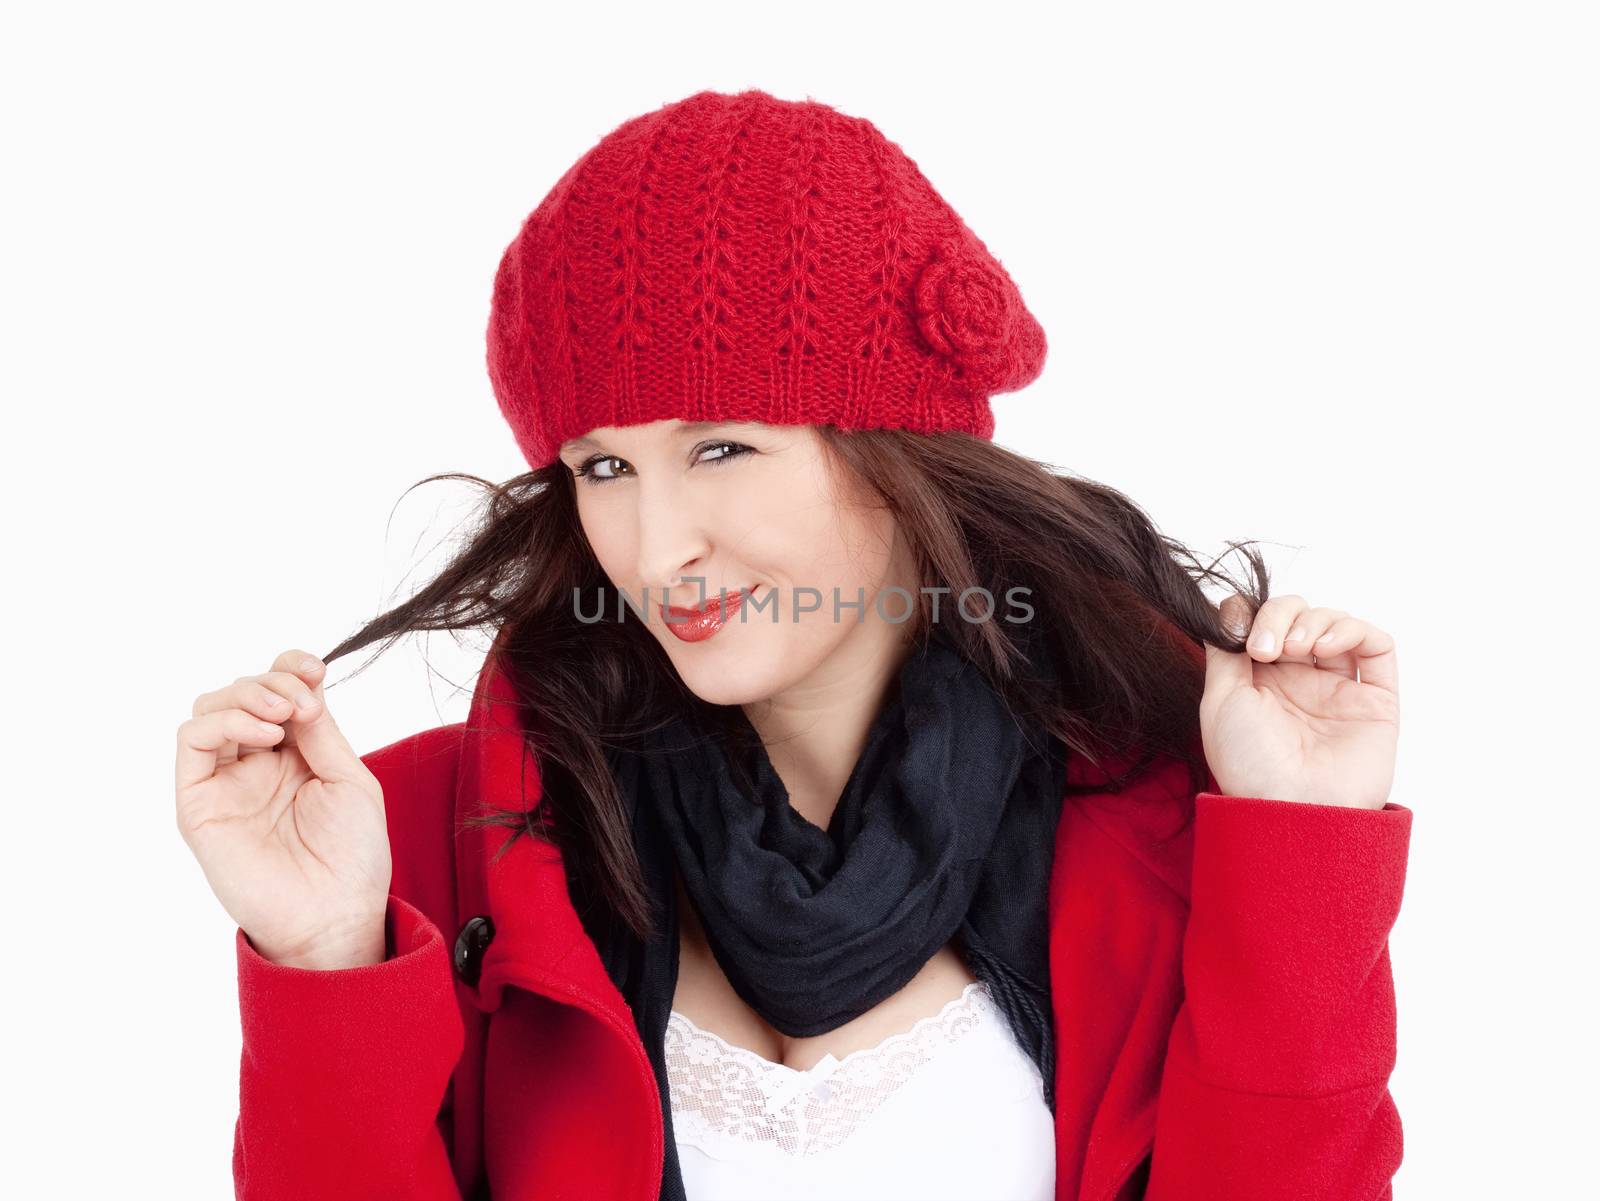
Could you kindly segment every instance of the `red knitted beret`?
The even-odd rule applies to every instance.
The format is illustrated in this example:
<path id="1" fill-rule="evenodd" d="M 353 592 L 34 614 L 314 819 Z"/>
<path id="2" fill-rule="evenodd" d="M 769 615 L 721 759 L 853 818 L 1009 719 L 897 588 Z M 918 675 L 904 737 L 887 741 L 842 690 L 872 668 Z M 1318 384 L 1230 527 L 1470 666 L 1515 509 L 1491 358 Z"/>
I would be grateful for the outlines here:
<path id="1" fill-rule="evenodd" d="M 988 396 L 1021 388 L 1039 376 L 1046 354 L 1046 337 L 1007 272 L 902 151 L 871 123 L 815 101 L 784 101 L 756 88 L 733 94 L 703 91 L 622 123 L 572 165 L 528 218 L 502 257 L 495 277 L 488 331 L 487 365 L 496 397 L 527 461 L 536 468 L 556 462 L 560 443 L 601 426 L 623 426 L 671 418 L 964 432 L 988 439 L 994 430 Z"/>

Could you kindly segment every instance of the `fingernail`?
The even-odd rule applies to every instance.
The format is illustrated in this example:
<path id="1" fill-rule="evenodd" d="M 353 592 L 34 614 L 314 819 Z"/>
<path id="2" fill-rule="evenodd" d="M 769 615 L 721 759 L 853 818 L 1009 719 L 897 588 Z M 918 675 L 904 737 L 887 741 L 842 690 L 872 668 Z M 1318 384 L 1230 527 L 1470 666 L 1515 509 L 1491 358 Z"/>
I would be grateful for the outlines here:
<path id="1" fill-rule="evenodd" d="M 316 708 L 316 700 L 314 696 L 308 693 L 299 698 L 297 705 L 301 712 L 310 712 Z"/>
<path id="2" fill-rule="evenodd" d="M 1269 652 L 1274 648 L 1275 642 L 1274 637 L 1270 631 L 1263 630 L 1257 633 L 1252 639 L 1250 644 L 1253 649 L 1263 652 Z"/>
<path id="3" fill-rule="evenodd" d="M 302 659 L 299 665 L 299 671 L 308 673 L 313 672 L 322 667 L 320 660 L 312 657 L 307 657 Z"/>

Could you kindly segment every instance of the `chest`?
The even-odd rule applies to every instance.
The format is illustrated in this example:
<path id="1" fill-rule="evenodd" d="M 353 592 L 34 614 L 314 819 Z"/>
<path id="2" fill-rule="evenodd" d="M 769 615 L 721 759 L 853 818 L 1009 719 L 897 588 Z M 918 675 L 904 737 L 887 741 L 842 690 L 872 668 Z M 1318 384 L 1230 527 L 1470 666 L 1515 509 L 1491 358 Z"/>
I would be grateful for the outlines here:
<path id="1" fill-rule="evenodd" d="M 696 1201 L 730 1201 L 758 1196 L 806 1201 L 868 1195 L 887 1201 L 920 1201 L 933 1196 L 1002 1196 L 1045 1201 L 1056 1198 L 1054 1129 L 1035 1066 L 1015 1042 L 1000 1011 L 953 944 L 943 946 L 902 990 L 846 1024 L 815 1038 L 791 1038 L 776 1030 L 739 998 L 717 963 L 679 883 L 679 978 L 664 1046 L 678 1164 L 688 1196 Z"/>
<path id="2" fill-rule="evenodd" d="M 741 999 L 717 963 L 695 910 L 675 873 L 680 920 L 679 965 L 672 1009 L 700 1032 L 773 1063 L 797 1071 L 811 1070 L 831 1055 L 835 1060 L 880 1046 L 887 1040 L 910 1030 L 919 1022 L 937 1016 L 954 1002 L 959 1001 L 976 979 L 954 943 L 946 944 L 927 961 L 912 980 L 894 994 L 852 1020 L 819 1036 L 791 1037 L 774 1028 Z"/>
<path id="3" fill-rule="evenodd" d="M 656 1080 L 631 1015 L 569 903 L 559 858 L 537 858 L 524 846 L 478 883 L 467 878 L 455 917 L 492 912 L 498 931 L 485 956 L 456 1082 L 456 1148 L 464 1163 L 482 1159 L 496 1196 L 572 1195 L 653 1198 L 659 1183 L 665 1132 Z M 1010 1120 L 988 1124 L 1003 1088 L 988 1065 L 1001 1055 L 941 1055 L 884 1105 L 869 1092 L 868 1118 L 844 1119 L 835 1087 L 848 1079 L 836 1069 L 849 1055 L 915 1025 L 962 989 L 956 981 L 889 1019 L 885 1008 L 856 1020 L 886 1018 L 872 1028 L 838 1029 L 813 1045 L 789 1044 L 740 1001 L 719 971 L 678 882 L 680 972 L 673 1004 L 767 1064 L 802 1073 L 820 1064 L 831 1078 L 828 1090 L 771 1093 L 755 1085 L 700 1121 L 672 1096 L 673 1130 L 685 1172 L 700 1182 L 694 1197 L 781 1196 L 782 1189 L 748 1192 L 753 1156 L 776 1173 L 759 1179 L 815 1186 L 817 1198 L 850 1195 L 846 1181 L 883 1162 L 883 1147 L 906 1147 L 894 1162 L 921 1166 L 945 1151 L 930 1173 L 997 1161 L 970 1151 L 974 1131 L 1005 1142 L 1004 1162 L 1041 1167 L 1049 1157 L 1039 1108 L 1006 1110 Z M 1018 1186 L 1008 1195 L 1094 1201 L 1118 1197 L 1153 1140 L 1157 1089 L 1181 989 L 1179 970 L 1186 911 L 1177 892 L 1154 884 L 1122 842 L 1110 842 L 1070 804 L 1057 831 L 1050 945 L 1053 1013 L 1058 1039 L 1053 1195 Z M 698 1128 L 702 1147 L 728 1135 L 729 1121 L 738 1126 L 740 1156 L 723 1160 L 684 1141 Z M 781 1143 L 792 1124 L 819 1154 L 796 1157 Z M 728 1163 L 721 1193 L 695 1171 Z M 958 947 L 948 947 L 934 959 L 964 970 Z M 964 1034 L 952 1050 L 984 1048 Z M 961 1195 L 986 1195 L 981 1184 Z"/>

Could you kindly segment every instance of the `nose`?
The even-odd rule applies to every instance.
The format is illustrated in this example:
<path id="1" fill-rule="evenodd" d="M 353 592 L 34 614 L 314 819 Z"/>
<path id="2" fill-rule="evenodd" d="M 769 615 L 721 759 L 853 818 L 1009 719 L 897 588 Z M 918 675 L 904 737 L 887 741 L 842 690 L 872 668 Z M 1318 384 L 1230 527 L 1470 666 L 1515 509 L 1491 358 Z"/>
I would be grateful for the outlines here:
<path id="1" fill-rule="evenodd" d="M 641 488 L 639 494 L 637 570 L 641 583 L 662 599 L 675 589 L 678 594 L 670 597 L 669 603 L 688 604 L 698 603 L 700 585 L 693 582 L 684 583 L 684 577 L 703 574 L 700 570 L 710 550 L 710 539 L 704 523 L 693 509 L 686 504 L 682 495 Z"/>

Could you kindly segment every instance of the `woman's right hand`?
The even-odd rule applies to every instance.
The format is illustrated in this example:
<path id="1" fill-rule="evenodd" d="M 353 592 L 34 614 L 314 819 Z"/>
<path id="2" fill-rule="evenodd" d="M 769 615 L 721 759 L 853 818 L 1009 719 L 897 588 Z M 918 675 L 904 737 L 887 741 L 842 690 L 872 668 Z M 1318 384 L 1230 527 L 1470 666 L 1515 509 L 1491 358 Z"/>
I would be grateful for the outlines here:
<path id="1" fill-rule="evenodd" d="M 392 867 L 381 784 L 350 746 L 328 711 L 321 683 L 326 666 L 305 651 L 287 650 L 263 674 L 244 677 L 195 699 L 192 717 L 178 727 L 176 766 L 177 823 L 219 900 L 259 953 L 274 963 L 326 969 L 380 962 L 385 958 L 385 917 Z"/>

